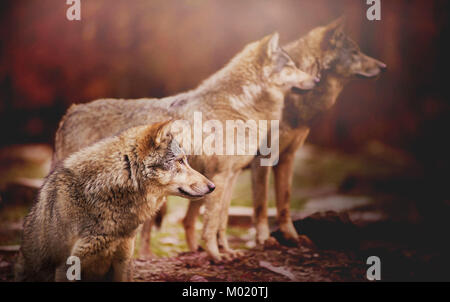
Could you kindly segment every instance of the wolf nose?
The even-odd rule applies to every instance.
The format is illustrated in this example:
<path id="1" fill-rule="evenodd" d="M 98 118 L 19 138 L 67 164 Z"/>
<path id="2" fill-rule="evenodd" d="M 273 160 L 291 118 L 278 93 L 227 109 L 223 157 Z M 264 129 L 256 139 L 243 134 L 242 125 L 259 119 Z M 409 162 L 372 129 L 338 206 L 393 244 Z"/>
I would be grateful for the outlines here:
<path id="1" fill-rule="evenodd" d="M 303 82 L 300 86 L 300 88 L 304 90 L 308 90 L 313 89 L 316 85 L 317 82 L 315 78 L 313 79 L 312 79 L 306 82 Z"/>
<path id="2" fill-rule="evenodd" d="M 382 62 L 378 62 L 378 67 L 383 71 L 385 71 L 387 69 L 387 65 L 386 64 Z"/>
<path id="3" fill-rule="evenodd" d="M 215 189 L 215 185 L 212 183 L 208 183 L 208 185 L 207 185 L 209 189 L 209 191 L 210 193 L 214 191 Z"/>

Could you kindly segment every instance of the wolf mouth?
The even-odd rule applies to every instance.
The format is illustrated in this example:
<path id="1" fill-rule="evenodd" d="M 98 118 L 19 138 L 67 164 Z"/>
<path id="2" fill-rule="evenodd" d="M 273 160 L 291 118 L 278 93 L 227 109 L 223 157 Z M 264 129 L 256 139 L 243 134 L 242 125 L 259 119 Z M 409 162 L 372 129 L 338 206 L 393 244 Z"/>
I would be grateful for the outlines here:
<path id="1" fill-rule="evenodd" d="M 378 74 L 356 74 L 356 78 L 363 79 L 371 79 L 376 78 L 380 75 Z"/>
<path id="2" fill-rule="evenodd" d="M 305 90 L 298 87 L 295 87 L 295 86 L 291 88 L 291 91 L 297 94 L 305 94 L 309 92 L 311 90 Z"/>
<path id="3" fill-rule="evenodd" d="M 180 193 L 189 197 L 201 197 L 204 195 L 197 195 L 191 194 L 184 190 L 180 187 L 179 186 L 178 190 Z"/>

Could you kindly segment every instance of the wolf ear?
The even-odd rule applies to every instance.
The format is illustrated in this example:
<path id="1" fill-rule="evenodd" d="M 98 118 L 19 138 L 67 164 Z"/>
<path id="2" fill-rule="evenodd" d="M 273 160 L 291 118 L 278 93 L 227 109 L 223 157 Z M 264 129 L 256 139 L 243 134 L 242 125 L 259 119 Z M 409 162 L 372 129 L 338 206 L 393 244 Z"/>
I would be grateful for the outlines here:
<path id="1" fill-rule="evenodd" d="M 156 123 L 145 127 L 140 133 L 137 139 L 139 148 L 142 149 L 144 157 L 147 153 L 146 149 L 147 150 L 158 147 L 165 139 L 170 139 L 171 120 L 162 122 Z"/>
<path id="2" fill-rule="evenodd" d="M 171 120 L 153 124 L 147 126 L 143 126 L 139 130 L 136 137 L 136 150 L 139 158 L 144 158 L 155 151 L 164 141 L 168 141 L 168 144 L 172 138 L 171 129 L 172 124 Z"/>
<path id="3" fill-rule="evenodd" d="M 162 122 L 155 125 L 156 129 L 155 130 L 155 135 L 153 139 L 155 145 L 159 145 L 166 139 L 170 139 L 171 135 L 170 131 L 172 126 L 172 122 L 171 120 L 167 120 L 167 121 Z"/>
<path id="4" fill-rule="evenodd" d="M 276 32 L 268 36 L 266 36 L 263 40 L 264 46 L 262 47 L 265 47 L 267 57 L 270 58 L 279 50 L 279 36 L 278 32 Z"/>
<path id="5" fill-rule="evenodd" d="M 322 50 L 326 50 L 334 46 L 343 38 L 344 34 L 343 34 L 345 26 L 346 19 L 345 16 L 342 16 L 330 23 L 326 26 L 324 31 L 321 44 L 321 48 Z"/>

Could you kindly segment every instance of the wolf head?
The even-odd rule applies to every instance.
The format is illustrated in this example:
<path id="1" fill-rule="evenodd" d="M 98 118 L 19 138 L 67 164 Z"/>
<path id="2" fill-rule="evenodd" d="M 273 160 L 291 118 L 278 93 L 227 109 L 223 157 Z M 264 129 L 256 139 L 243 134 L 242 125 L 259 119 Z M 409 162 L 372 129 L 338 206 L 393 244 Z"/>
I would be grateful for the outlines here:
<path id="1" fill-rule="evenodd" d="M 167 121 L 148 126 L 140 133 L 137 139 L 137 155 L 140 166 L 139 172 L 146 182 L 157 187 L 167 195 L 174 195 L 188 198 L 201 197 L 211 192 L 215 189 L 215 185 L 204 176 L 192 168 L 188 164 L 185 153 L 174 138 L 170 130 L 173 122 Z"/>
<path id="2" fill-rule="evenodd" d="M 315 56 L 319 55 L 321 63 L 321 69 L 327 70 L 342 78 L 351 78 L 355 76 L 369 78 L 377 76 L 382 71 L 386 69 L 386 64 L 380 61 L 370 57 L 361 52 L 357 44 L 345 34 L 343 30 L 344 24 L 344 18 L 339 18 L 326 26 L 315 28 L 306 37 L 307 42 L 311 49 L 317 52 Z M 295 60 L 296 55 L 293 55 Z"/>
<path id="3" fill-rule="evenodd" d="M 261 49 L 264 57 L 265 53 L 263 73 L 268 83 L 284 91 L 288 91 L 292 88 L 296 88 L 302 90 L 309 90 L 314 88 L 317 81 L 316 78 L 297 68 L 294 61 L 291 58 L 279 45 L 279 33 L 274 33 L 274 34 L 267 36 L 261 40 Z"/>
<path id="4" fill-rule="evenodd" d="M 310 90 L 314 88 L 318 79 L 299 69 L 289 55 L 279 45 L 279 33 L 274 33 L 274 34 L 267 36 L 260 41 L 260 50 L 264 59 L 263 75 L 269 84 L 285 92 L 292 88 L 296 88 L 302 90 Z"/>
<path id="5" fill-rule="evenodd" d="M 314 77 L 297 68 L 294 62 L 285 51 L 280 48 L 279 43 L 279 37 L 278 32 L 263 38 L 246 46 L 243 51 L 233 58 L 228 67 L 232 72 L 231 77 L 242 78 L 243 81 L 248 81 L 251 79 L 261 84 L 270 89 L 276 89 L 285 92 L 294 87 L 304 90 L 309 90 L 315 87 L 316 81 Z"/>

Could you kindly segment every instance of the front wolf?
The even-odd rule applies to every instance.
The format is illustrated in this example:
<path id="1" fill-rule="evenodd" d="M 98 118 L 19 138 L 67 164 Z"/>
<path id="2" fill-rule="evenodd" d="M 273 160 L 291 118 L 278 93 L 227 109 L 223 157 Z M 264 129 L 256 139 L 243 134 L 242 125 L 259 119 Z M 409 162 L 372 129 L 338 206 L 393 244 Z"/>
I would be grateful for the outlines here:
<path id="1" fill-rule="evenodd" d="M 149 126 L 141 126 L 130 129 L 117 136 L 106 139 L 75 153 L 62 162 L 47 178 L 38 196 L 38 200 L 25 219 L 23 239 L 16 270 L 16 281 L 67 281 L 66 272 L 68 268 L 66 262 L 69 256 L 77 256 L 81 261 L 81 281 L 97 281 L 101 280 L 128 281 L 131 277 L 130 260 L 133 254 L 134 240 L 138 226 L 153 215 L 159 208 L 166 195 L 176 195 L 184 197 L 200 197 L 214 190 L 214 185 L 202 175 L 190 167 L 182 150 L 169 132 L 170 123 L 164 122 Z"/>
<path id="2" fill-rule="evenodd" d="M 346 83 L 356 77 L 372 78 L 378 75 L 380 71 L 386 68 L 385 64 L 362 53 L 355 42 L 342 32 L 342 19 L 338 19 L 327 26 L 315 28 L 304 37 L 287 45 L 285 49 L 296 63 L 298 67 L 312 75 L 321 77 L 320 84 L 313 90 L 304 94 L 291 93 L 286 96 L 280 127 L 280 156 L 278 164 L 273 167 L 276 193 L 277 221 L 284 238 L 290 241 L 298 241 L 298 235 L 292 223 L 290 215 L 290 200 L 294 158 L 296 152 L 303 144 L 310 130 L 310 122 L 314 117 L 328 109 L 333 105 Z M 254 216 L 257 232 L 257 243 L 263 243 L 269 236 L 269 230 L 267 218 L 267 200 L 269 167 L 261 167 L 256 159 L 252 164 L 252 174 L 253 196 L 255 210 Z"/>
<path id="3" fill-rule="evenodd" d="M 149 124 L 169 118 L 189 121 L 192 127 L 194 112 L 201 112 L 205 120 L 215 120 L 225 126 L 227 120 L 257 121 L 280 120 L 285 93 L 293 87 L 304 89 L 310 89 L 314 87 L 316 79 L 298 69 L 290 58 L 278 45 L 278 34 L 275 33 L 260 40 L 249 44 L 224 67 L 202 83 L 196 89 L 177 95 L 157 100 L 153 99 L 124 100 L 110 99 L 97 100 L 87 104 L 72 106 L 63 118 L 56 134 L 54 164 L 77 150 L 98 140 L 112 135 L 130 127 L 138 125 Z M 228 247 L 225 231 L 229 201 L 231 196 L 225 192 L 232 192 L 232 185 L 239 171 L 250 164 L 254 156 L 228 156 L 210 155 L 203 155 L 190 156 L 190 162 L 194 168 L 208 177 L 216 184 L 215 192 L 201 200 L 206 206 L 204 221 L 203 237 L 206 242 L 206 251 L 215 259 L 221 259 L 217 243 L 218 235 L 226 253 L 234 252 Z M 190 219 L 185 225 L 188 243 L 191 248 L 196 246 L 195 232 Z M 192 205 L 201 204 L 194 201 Z M 196 213 L 199 206 L 195 206 Z M 268 133 L 259 133 L 263 136 Z"/>

